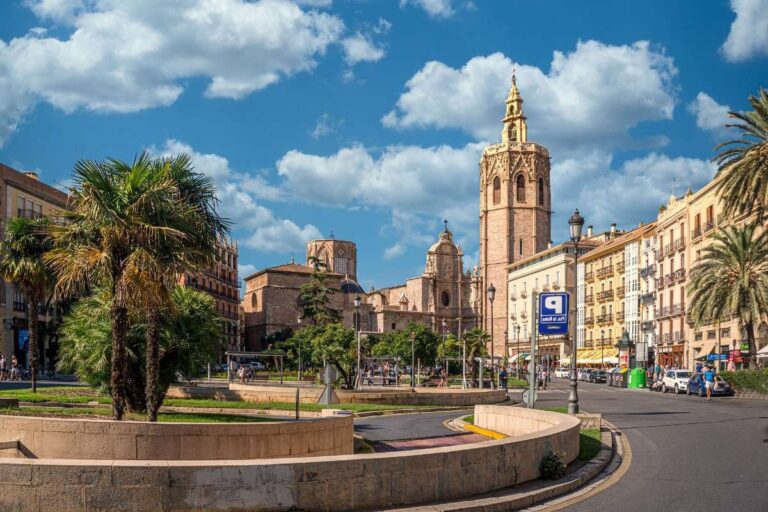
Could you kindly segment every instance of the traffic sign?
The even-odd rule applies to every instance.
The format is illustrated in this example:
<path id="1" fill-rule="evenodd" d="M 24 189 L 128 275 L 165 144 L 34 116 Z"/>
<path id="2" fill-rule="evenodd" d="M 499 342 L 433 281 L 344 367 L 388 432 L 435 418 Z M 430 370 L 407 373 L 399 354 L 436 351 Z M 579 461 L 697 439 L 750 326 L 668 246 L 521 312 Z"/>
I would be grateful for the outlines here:
<path id="1" fill-rule="evenodd" d="M 550 293 L 540 293 L 539 298 L 538 333 L 541 335 L 564 335 L 568 333 L 569 297 L 566 292 L 552 292 Z"/>

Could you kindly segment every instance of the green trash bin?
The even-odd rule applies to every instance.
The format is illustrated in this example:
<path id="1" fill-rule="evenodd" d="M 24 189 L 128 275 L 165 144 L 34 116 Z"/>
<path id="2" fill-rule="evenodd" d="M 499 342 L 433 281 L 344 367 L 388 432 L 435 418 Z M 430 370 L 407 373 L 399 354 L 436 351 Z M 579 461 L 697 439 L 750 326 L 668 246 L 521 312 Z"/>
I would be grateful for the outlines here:
<path id="1" fill-rule="evenodd" d="M 631 388 L 642 388 L 646 387 L 646 372 L 641 368 L 633 368 L 630 373 L 628 387 Z"/>

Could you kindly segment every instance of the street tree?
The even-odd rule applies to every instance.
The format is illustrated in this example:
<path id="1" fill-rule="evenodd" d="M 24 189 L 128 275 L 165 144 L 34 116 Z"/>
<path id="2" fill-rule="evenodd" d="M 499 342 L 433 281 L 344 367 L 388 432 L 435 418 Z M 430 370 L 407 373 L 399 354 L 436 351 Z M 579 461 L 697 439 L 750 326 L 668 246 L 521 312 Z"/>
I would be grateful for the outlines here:
<path id="1" fill-rule="evenodd" d="M 342 319 L 340 311 L 331 306 L 332 296 L 338 291 L 328 285 L 328 277 L 325 264 L 315 257 L 310 257 L 310 264 L 313 266 L 313 270 L 310 281 L 302 285 L 298 300 L 303 318 L 312 323 L 318 325 L 324 325 L 338 322 Z"/>
<path id="2" fill-rule="evenodd" d="M 768 90 L 761 88 L 757 96 L 749 96 L 752 111 L 740 112 L 729 112 L 728 116 L 737 122 L 725 125 L 740 131 L 740 138 L 727 141 L 717 146 L 715 150 L 723 150 L 713 159 L 718 165 L 718 181 L 717 190 L 721 197 L 724 214 L 730 217 L 755 214 L 759 220 L 764 219 L 768 210 Z"/>
<path id="3" fill-rule="evenodd" d="M 701 258 L 692 269 L 688 286 L 689 300 L 689 316 L 697 326 L 725 321 L 735 315 L 738 320 L 740 330 L 745 333 L 749 347 L 750 367 L 756 367 L 755 330 L 761 319 L 768 315 L 768 231 L 761 230 L 757 221 L 743 226 L 730 226 L 712 235 L 712 244 L 703 249 Z"/>
<path id="4" fill-rule="evenodd" d="M 327 323 L 320 325 L 311 325 L 298 330 L 295 335 L 308 343 L 303 344 L 301 348 L 308 347 L 307 355 L 316 366 L 320 366 L 324 363 L 333 365 L 337 370 L 345 388 L 351 389 L 353 385 L 354 366 L 356 365 L 356 345 L 355 330 L 344 327 L 341 323 Z"/>
<path id="5" fill-rule="evenodd" d="M 20 218 L 11 219 L 6 226 L 5 238 L 0 244 L 0 272 L 3 278 L 14 283 L 25 297 L 27 303 L 26 312 L 29 335 L 29 357 L 32 382 L 32 391 L 36 392 L 38 369 L 38 350 L 40 335 L 38 319 L 39 309 L 46 304 L 55 283 L 54 275 L 50 268 L 43 260 L 43 255 L 52 248 L 52 240 L 46 231 L 52 222 L 47 218 Z"/>
<path id="6" fill-rule="evenodd" d="M 415 359 L 423 366 L 433 366 L 436 362 L 438 346 L 440 342 L 439 336 L 424 325 L 410 321 L 405 329 L 386 332 L 380 335 L 377 342 L 372 349 L 374 356 L 393 356 L 399 358 L 405 366 L 410 365 L 412 354 L 412 338 Z"/>
<path id="7" fill-rule="evenodd" d="M 487 355 L 488 352 L 487 347 L 491 337 L 482 328 L 476 327 L 464 333 L 463 338 L 466 344 L 466 364 L 470 369 L 470 374 L 475 377 L 477 368 L 475 358 Z"/>

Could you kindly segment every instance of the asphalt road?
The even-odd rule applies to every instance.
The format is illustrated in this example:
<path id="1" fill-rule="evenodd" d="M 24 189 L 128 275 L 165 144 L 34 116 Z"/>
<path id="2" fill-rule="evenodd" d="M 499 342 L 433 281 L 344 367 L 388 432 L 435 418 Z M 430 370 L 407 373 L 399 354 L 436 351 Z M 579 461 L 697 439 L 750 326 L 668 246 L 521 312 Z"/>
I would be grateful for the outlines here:
<path id="1" fill-rule="evenodd" d="M 426 413 L 400 414 L 385 416 L 374 416 L 356 419 L 354 428 L 356 432 L 362 435 L 368 440 L 375 441 L 405 440 L 443 436 L 456 434 L 456 432 L 447 428 L 443 424 L 446 420 L 455 418 L 462 415 L 471 414 L 471 409 L 464 411 L 457 411 Z"/>
<path id="2" fill-rule="evenodd" d="M 603 491 L 566 509 L 573 512 L 620 511 L 689 511 L 704 512 L 713 511 L 768 512 L 768 400 L 753 400 L 718 397 L 709 402 L 699 397 L 617 389 L 602 384 L 588 384 L 579 382 L 580 407 L 583 411 L 603 413 L 603 417 L 621 429 L 631 444 L 632 460 L 629 470 L 617 483 Z M 542 394 L 538 403 L 542 407 L 565 405 L 567 401 L 567 380 L 556 380 L 549 391 Z"/>

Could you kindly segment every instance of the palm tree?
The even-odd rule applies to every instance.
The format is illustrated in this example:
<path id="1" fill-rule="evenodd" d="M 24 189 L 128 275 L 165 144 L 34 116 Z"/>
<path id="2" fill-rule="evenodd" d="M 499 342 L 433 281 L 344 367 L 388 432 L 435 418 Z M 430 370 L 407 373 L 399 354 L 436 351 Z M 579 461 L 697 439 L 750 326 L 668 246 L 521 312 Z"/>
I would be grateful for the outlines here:
<path id="1" fill-rule="evenodd" d="M 466 363 L 470 369 L 470 374 L 474 379 L 475 371 L 475 358 L 482 356 L 487 355 L 487 347 L 490 340 L 488 333 L 481 328 L 477 327 L 464 332 L 463 338 L 466 344 Z"/>
<path id="2" fill-rule="evenodd" d="M 760 231 L 759 223 L 754 222 L 743 226 L 731 226 L 712 235 L 713 243 L 704 249 L 701 259 L 692 270 L 688 290 L 690 301 L 688 313 L 696 326 L 722 322 L 734 315 L 738 318 L 740 331 L 745 332 L 749 346 L 750 358 L 750 366 L 756 367 L 755 327 L 768 312 L 768 231 Z"/>
<path id="3" fill-rule="evenodd" d="M 718 174 L 721 178 L 718 185 L 718 192 L 721 196 L 725 215 L 731 217 L 741 215 L 757 214 L 758 219 L 762 219 L 768 209 L 768 91 L 761 88 L 758 96 L 749 96 L 749 102 L 754 110 L 746 112 L 729 112 L 728 117 L 738 120 L 736 124 L 725 125 L 741 131 L 741 138 L 719 144 L 716 149 L 724 149 L 713 159 L 718 165 Z"/>
<path id="4" fill-rule="evenodd" d="M 130 164 L 113 159 L 102 162 L 81 161 L 76 164 L 69 208 L 64 214 L 66 222 L 50 229 L 56 246 L 45 256 L 58 276 L 56 288 L 58 295 L 72 296 L 96 284 L 107 287 L 111 301 L 111 332 L 112 340 L 110 384 L 114 418 L 122 419 L 125 407 L 126 385 L 125 367 L 126 363 L 125 337 L 129 327 L 129 304 L 138 296 L 145 296 L 160 289 L 146 290 L 146 283 L 162 281 L 165 276 L 210 260 L 214 253 L 217 229 L 226 229 L 226 222 L 216 214 L 211 181 L 192 172 L 188 157 L 180 157 L 178 166 L 154 159 L 143 153 Z M 189 188 L 196 183 L 209 186 L 197 194 Z M 156 349 L 149 347 L 149 359 L 156 361 Z M 149 376 L 151 386 L 157 377 Z M 179 177 L 183 170 L 189 174 Z M 150 315 L 156 314 L 149 307 Z"/>
<path id="5" fill-rule="evenodd" d="M 39 341 L 38 312 L 41 306 L 45 304 L 54 282 L 54 277 L 50 269 L 43 261 L 43 256 L 52 246 L 52 239 L 45 233 L 51 224 L 49 218 L 14 218 L 7 223 L 5 238 L 0 245 L 0 273 L 6 280 L 14 282 L 28 302 L 26 310 L 29 335 L 29 356 L 32 379 L 32 391 L 36 392 L 38 368 L 38 345 Z"/>

